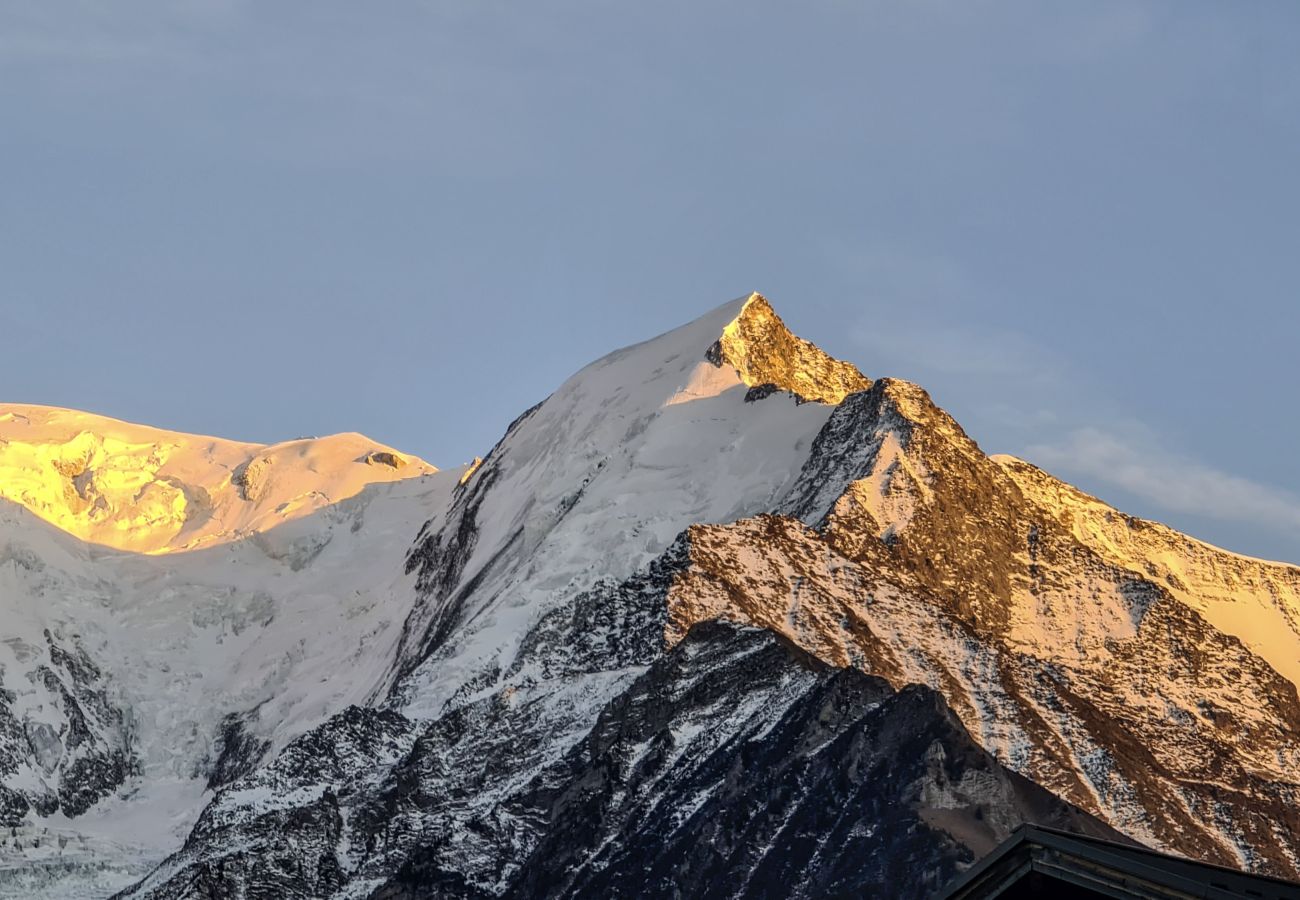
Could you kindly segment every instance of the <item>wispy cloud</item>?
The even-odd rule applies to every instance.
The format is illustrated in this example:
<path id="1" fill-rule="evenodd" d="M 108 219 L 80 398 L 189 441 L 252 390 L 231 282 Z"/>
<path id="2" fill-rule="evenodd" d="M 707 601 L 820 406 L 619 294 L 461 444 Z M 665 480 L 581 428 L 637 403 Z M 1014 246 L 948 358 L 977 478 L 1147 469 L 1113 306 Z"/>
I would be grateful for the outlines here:
<path id="1" fill-rule="evenodd" d="M 1007 449 L 1066 478 L 1118 487 L 1157 510 L 1258 527 L 1300 537 L 1300 497 L 1286 490 L 1247 478 L 1165 449 L 1159 436 L 1135 421 L 1123 397 L 1113 396 L 1091 373 L 1081 369 L 1069 346 L 1046 343 L 1052 338 L 1022 332 L 998 312 L 1001 307 L 988 287 L 952 261 L 895 245 L 874 244 L 864 248 L 838 247 L 837 261 L 854 272 L 872 299 L 873 313 L 859 320 L 852 336 L 863 351 L 860 361 L 867 372 L 908 377 L 925 385 L 982 441 L 989 433 Z M 1104 420 L 1106 429 L 1091 425 Z"/>
<path id="2" fill-rule="evenodd" d="M 1093 427 L 1074 429 L 1062 442 L 1029 446 L 1025 452 L 1030 461 L 1065 474 L 1084 475 L 1121 488 L 1167 510 L 1279 528 L 1300 536 L 1300 498 L 1282 489 L 1226 472 L 1162 449 L 1146 441 L 1131 439 Z"/>

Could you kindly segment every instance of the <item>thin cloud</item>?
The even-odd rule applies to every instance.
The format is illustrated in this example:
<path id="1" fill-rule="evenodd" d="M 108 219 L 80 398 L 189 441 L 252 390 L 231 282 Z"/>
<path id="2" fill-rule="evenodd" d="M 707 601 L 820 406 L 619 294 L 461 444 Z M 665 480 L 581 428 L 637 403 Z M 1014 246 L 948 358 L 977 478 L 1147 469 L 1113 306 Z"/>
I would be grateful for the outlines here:
<path id="1" fill-rule="evenodd" d="M 1167 510 L 1223 520 L 1246 522 L 1279 528 L 1300 536 L 1300 498 L 1287 491 L 1232 474 L 1150 446 L 1089 426 L 1073 431 L 1060 443 L 1031 445 L 1025 452 L 1030 461 L 1064 473 L 1081 474 L 1121 488 Z"/>
<path id="2" fill-rule="evenodd" d="M 854 327 L 853 340 L 863 350 L 858 360 L 871 375 L 898 375 L 921 383 L 991 452 L 1010 451 L 1070 479 L 1116 486 L 1157 510 L 1226 523 L 1212 538 L 1229 545 L 1244 526 L 1290 539 L 1300 535 L 1300 495 L 1234 474 L 1161 449 L 1159 437 L 1135 423 L 1123 397 L 1115 397 L 1086 369 L 1068 345 L 1052 345 L 998 321 L 997 294 L 953 261 L 898 245 L 877 244 L 859 248 L 845 243 L 827 246 L 830 259 L 855 277 L 875 308 Z M 1088 422 L 1125 423 L 1107 430 L 1088 426 Z M 986 436 L 992 435 L 1002 447 L 987 447 Z"/>

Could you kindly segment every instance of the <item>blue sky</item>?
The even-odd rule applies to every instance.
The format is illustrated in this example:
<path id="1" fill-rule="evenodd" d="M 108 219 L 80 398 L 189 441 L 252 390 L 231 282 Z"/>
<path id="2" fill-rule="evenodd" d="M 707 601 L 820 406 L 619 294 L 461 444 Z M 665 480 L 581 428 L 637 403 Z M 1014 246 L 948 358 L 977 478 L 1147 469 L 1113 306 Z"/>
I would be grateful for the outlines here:
<path id="1" fill-rule="evenodd" d="M 1246 553 L 1300 561 L 1300 473 L 1296 468 L 1300 258 L 1300 6 L 1290 2 L 856 2 L 468 3 L 10 2 L 0 6 L 0 399 L 77 407 L 161 426 L 261 441 L 355 429 L 446 466 L 485 451 L 514 416 L 592 358 L 679 324 L 736 295 L 762 290 L 796 331 L 866 371 L 918 380 L 990 451 L 1021 454 L 1123 507 Z"/>

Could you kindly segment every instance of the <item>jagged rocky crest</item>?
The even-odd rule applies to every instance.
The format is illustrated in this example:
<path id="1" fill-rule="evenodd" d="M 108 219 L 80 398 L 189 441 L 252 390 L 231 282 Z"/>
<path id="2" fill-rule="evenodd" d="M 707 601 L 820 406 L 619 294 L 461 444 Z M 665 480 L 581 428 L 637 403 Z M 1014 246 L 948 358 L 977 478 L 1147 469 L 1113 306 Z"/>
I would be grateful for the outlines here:
<path id="1" fill-rule="evenodd" d="M 817 525 L 789 516 L 763 516 L 729 525 L 693 526 L 687 535 L 692 563 L 670 592 L 670 633 L 683 633 L 693 622 L 722 616 L 752 622 L 782 633 L 821 658 L 879 673 L 898 685 L 921 681 L 943 692 L 981 743 L 1022 773 L 1147 842 L 1215 861 L 1296 876 L 1300 818 L 1300 711 L 1295 686 L 1234 635 L 1216 629 L 1185 591 L 1180 596 L 1145 562 L 1084 544 L 1007 471 L 1029 478 L 1020 466 L 989 461 L 952 422 L 909 387 L 910 408 L 883 401 L 891 388 L 878 381 L 872 391 L 841 405 L 820 438 L 787 507 Z M 842 413 L 858 420 L 853 429 L 835 418 Z M 829 444 L 850 435 L 852 442 L 836 450 Z"/>
<path id="2" fill-rule="evenodd" d="M 882 679 L 828 666 L 765 630 L 720 623 L 701 623 L 665 655 L 658 640 L 627 648 L 648 667 L 598 708 L 588 730 L 561 755 L 553 754 L 554 726 L 576 725 L 572 704 L 523 687 L 466 706 L 423 727 L 377 712 L 353 710 L 294 745 L 270 768 L 234 785 L 205 813 L 187 846 L 131 896 L 281 896 L 464 897 L 835 896 L 907 885 L 902 895 L 924 897 L 1027 820 L 1122 839 L 1114 830 L 1007 770 L 976 745 L 937 693 L 916 685 L 898 694 Z M 589 646 L 568 663 L 568 677 L 608 674 L 627 657 Z M 267 796 L 301 797 L 286 808 Z M 626 588 L 644 597 L 644 583 Z"/>
<path id="3" fill-rule="evenodd" d="M 42 775 L 37 790 L 18 790 L 0 785 L 0 827 L 17 827 L 30 811 L 47 816 L 59 812 L 70 817 L 78 816 L 120 787 L 134 766 L 130 744 L 130 723 L 119 703 L 113 683 L 81 645 L 54 635 L 47 628 L 44 648 L 28 647 L 26 651 L 45 657 L 32 669 L 32 686 L 47 711 L 40 721 L 14 712 L 17 696 L 11 691 L 0 691 L 0 776 L 14 776 L 24 767 L 32 767 Z"/>
<path id="4" fill-rule="evenodd" d="M 405 572 L 389 572 L 406 600 L 383 607 L 392 638 L 363 638 L 384 669 L 360 700 L 268 751 L 257 714 L 228 715 L 214 730 L 206 805 L 185 842 L 121 897 L 733 897 L 862 895 L 927 897 L 1025 820 L 1123 839 L 1275 874 L 1300 876 L 1300 672 L 1300 569 L 1239 558 L 1117 512 L 1018 460 L 988 457 L 920 387 L 890 378 L 871 380 L 790 333 L 763 297 L 753 294 L 670 333 L 594 362 L 516 420 L 491 452 L 448 482 L 405 555 Z"/>
<path id="5" fill-rule="evenodd" d="M 791 333 L 764 297 L 756 292 L 748 298 L 738 316 L 724 328 L 720 338 L 706 350 L 706 358 L 715 365 L 732 367 L 751 391 L 746 394 L 746 400 L 761 399 L 776 390 L 790 392 L 801 399 L 835 404 L 850 394 L 868 389 L 872 383 L 852 364 L 832 358 L 817 347 Z"/>
<path id="6" fill-rule="evenodd" d="M 974 744 L 937 694 L 916 685 L 896 694 L 884 681 L 850 669 L 831 668 L 764 630 L 712 622 L 699 625 L 602 710 L 591 732 L 544 776 L 533 781 L 512 804 L 515 812 L 543 825 L 539 837 L 501 892 L 507 897 L 806 897 L 857 896 L 907 885 L 903 892 L 919 897 L 937 888 L 1026 819 L 1118 838 L 1118 834 L 1004 769 Z M 449 875 L 426 848 L 419 848 L 373 896 L 385 898 L 425 897 Z"/>

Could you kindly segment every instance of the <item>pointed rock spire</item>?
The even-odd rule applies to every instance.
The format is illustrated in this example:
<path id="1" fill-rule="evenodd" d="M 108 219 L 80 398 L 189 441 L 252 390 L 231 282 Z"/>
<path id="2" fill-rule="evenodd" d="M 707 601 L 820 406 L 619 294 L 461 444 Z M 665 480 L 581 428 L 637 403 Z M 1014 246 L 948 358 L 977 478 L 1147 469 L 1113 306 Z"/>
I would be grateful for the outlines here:
<path id="1" fill-rule="evenodd" d="M 780 390 L 792 392 L 807 400 L 837 404 L 850 394 L 870 389 L 872 382 L 850 363 L 835 359 L 811 343 L 792 334 L 762 294 L 753 293 L 745 302 L 736 318 L 726 325 L 721 336 L 708 350 L 707 357 L 715 366 L 731 365 L 749 387 L 772 385 Z"/>

